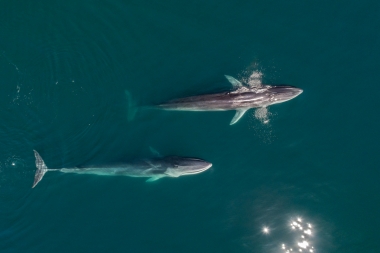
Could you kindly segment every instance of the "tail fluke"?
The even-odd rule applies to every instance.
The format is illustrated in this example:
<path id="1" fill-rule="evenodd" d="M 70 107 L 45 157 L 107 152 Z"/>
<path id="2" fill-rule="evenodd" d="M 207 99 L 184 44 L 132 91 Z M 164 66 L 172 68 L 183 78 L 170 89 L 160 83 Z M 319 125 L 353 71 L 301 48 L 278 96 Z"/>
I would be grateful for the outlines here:
<path id="1" fill-rule="evenodd" d="M 134 118 L 137 112 L 137 108 L 132 99 L 132 97 L 129 91 L 127 90 L 125 90 L 125 94 L 127 99 L 128 105 L 127 117 L 128 121 L 132 121 Z"/>
<path id="2" fill-rule="evenodd" d="M 35 161 L 37 169 L 35 173 L 34 183 L 33 184 L 32 188 L 33 188 L 37 185 L 39 181 L 41 181 L 44 175 L 48 170 L 48 169 L 43 160 L 37 151 L 34 150 L 35 157 L 36 159 Z"/>

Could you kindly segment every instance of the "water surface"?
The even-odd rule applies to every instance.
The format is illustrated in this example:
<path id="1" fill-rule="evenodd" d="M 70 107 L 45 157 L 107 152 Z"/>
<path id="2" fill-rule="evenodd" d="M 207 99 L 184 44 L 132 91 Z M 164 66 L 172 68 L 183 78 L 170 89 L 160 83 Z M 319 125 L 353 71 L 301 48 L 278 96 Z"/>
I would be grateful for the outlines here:
<path id="1" fill-rule="evenodd" d="M 348 2 L 258 1 L 94 1 L 81 1 L 1 2 L 0 7 L 0 106 L 0 147 L 0 251 L 6 252 L 284 252 L 304 247 L 315 252 L 380 252 L 377 230 L 380 220 L 378 135 L 379 47 L 379 5 L 377 1 Z M 303 94 L 293 100 L 269 108 L 267 124 L 252 109 L 235 126 L 228 126 L 235 112 L 175 112 L 140 109 L 133 121 L 128 121 L 128 102 L 123 91 L 128 89 L 137 105 L 153 105 L 174 98 L 231 89 L 230 85 L 223 75 L 227 74 L 247 81 L 253 73 L 262 73 L 262 83 L 294 85 L 303 89 Z M 56 168 L 95 163 L 119 162 L 137 158 L 151 157 L 150 145 L 162 154 L 198 157 L 214 163 L 212 169 L 194 176 L 161 179 L 153 183 L 145 183 L 145 179 L 48 173 L 35 189 L 31 189 L 35 170 L 33 149 L 38 150 L 49 167 Z M 310 223 L 310 234 L 304 233 Z"/>

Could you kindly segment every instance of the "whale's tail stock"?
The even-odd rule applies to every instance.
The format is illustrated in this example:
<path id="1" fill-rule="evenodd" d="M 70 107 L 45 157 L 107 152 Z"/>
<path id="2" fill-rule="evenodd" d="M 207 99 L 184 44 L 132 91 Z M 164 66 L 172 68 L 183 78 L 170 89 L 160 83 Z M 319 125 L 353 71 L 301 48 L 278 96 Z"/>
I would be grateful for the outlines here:
<path id="1" fill-rule="evenodd" d="M 36 160 L 35 161 L 37 169 L 35 173 L 35 176 L 32 188 L 33 188 L 37 185 L 39 181 L 41 181 L 45 173 L 49 170 L 41 157 L 37 151 L 34 150 L 33 149 Z"/>

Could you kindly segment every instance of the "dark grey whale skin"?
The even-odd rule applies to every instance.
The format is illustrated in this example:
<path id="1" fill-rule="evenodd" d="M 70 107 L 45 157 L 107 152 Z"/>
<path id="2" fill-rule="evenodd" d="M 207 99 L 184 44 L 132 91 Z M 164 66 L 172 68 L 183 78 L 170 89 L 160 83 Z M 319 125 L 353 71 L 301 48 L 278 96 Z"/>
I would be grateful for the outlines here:
<path id="1" fill-rule="evenodd" d="M 235 110 L 245 108 L 256 108 L 269 106 L 275 104 L 284 102 L 294 98 L 303 92 L 301 89 L 291 86 L 264 86 L 264 88 L 244 88 L 229 92 L 216 93 L 175 99 L 157 106 L 159 108 L 167 110 L 196 111 L 216 111 Z"/>

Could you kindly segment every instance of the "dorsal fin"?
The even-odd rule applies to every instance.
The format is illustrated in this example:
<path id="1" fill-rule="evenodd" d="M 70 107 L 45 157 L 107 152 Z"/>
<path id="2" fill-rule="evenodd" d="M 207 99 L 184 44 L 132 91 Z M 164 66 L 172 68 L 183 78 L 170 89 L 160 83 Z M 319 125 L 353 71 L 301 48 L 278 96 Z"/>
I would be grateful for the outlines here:
<path id="1" fill-rule="evenodd" d="M 242 83 L 234 78 L 230 76 L 226 75 L 225 76 L 227 79 L 232 85 L 234 89 L 239 89 L 239 88 L 243 87 Z"/>

